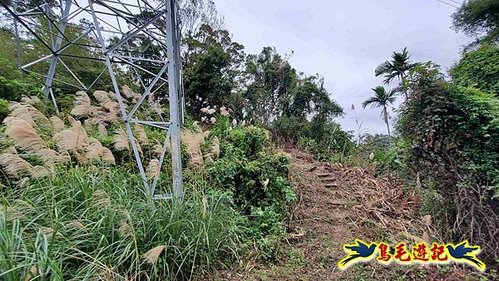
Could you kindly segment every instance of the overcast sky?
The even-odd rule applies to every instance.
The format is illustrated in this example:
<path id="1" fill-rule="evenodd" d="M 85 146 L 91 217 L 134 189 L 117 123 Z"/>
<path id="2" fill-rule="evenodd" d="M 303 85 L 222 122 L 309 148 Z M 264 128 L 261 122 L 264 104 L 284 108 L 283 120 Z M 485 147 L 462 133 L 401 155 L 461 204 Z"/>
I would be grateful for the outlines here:
<path id="1" fill-rule="evenodd" d="M 334 100 L 342 105 L 346 114 L 336 120 L 347 130 L 356 130 L 355 118 L 350 105 L 355 104 L 359 121 L 363 122 L 362 133 L 386 133 L 386 128 L 380 117 L 380 109 L 362 109 L 361 102 L 372 94 L 372 88 L 382 83 L 382 78 L 374 78 L 374 70 L 379 63 L 389 59 L 393 51 L 401 51 L 406 45 L 414 61 L 425 61 L 430 60 L 442 66 L 444 72 L 459 59 L 462 47 L 471 40 L 451 29 L 451 15 L 456 9 L 435 0 L 304 0 L 216 0 L 217 8 L 225 18 L 226 28 L 231 32 L 234 40 L 244 45 L 247 53 L 259 53 L 263 46 L 275 46 L 280 54 L 295 52 L 291 58 L 291 64 L 298 70 L 312 75 L 318 73 L 325 77 L 325 85 Z M 463 0 L 444 0 L 455 5 Z"/>

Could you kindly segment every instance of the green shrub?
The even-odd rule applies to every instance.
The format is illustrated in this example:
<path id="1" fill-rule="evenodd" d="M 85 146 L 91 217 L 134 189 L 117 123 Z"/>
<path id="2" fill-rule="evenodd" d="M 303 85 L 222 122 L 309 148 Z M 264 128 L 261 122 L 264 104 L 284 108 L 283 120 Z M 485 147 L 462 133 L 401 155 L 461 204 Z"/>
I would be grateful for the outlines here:
<path id="1" fill-rule="evenodd" d="M 41 89 L 34 84 L 29 82 L 13 79 L 8 79 L 0 75 L 0 98 L 7 100 L 18 101 L 20 100 L 21 96 L 25 95 L 27 96 L 38 95 Z"/>
<path id="2" fill-rule="evenodd" d="M 276 141 L 280 143 L 291 144 L 296 144 L 302 138 L 307 137 L 310 130 L 310 123 L 305 118 L 294 116 L 279 116 L 272 124 L 271 130 L 274 137 Z"/>
<path id="3" fill-rule="evenodd" d="M 435 162 L 436 165 L 443 165 L 443 169 L 435 170 L 428 166 L 428 172 L 435 173 L 439 172 L 448 173 L 449 170 L 470 175 L 469 180 L 482 186 L 489 186 L 495 196 L 499 196 L 499 178 L 496 170 L 499 165 L 499 144 L 497 140 L 499 136 L 499 100 L 492 95 L 484 93 L 472 88 L 465 88 L 449 84 L 440 84 L 421 95 L 409 103 L 408 107 L 404 112 L 400 124 L 401 131 L 412 148 L 413 156 L 419 158 L 437 159 L 442 162 Z"/>
<path id="4" fill-rule="evenodd" d="M 321 118 L 317 116 L 310 121 L 306 119 L 293 116 L 279 116 L 272 124 L 271 130 L 273 135 L 273 139 L 281 144 L 292 145 L 296 145 L 313 153 L 318 160 L 323 160 L 327 161 L 340 160 L 346 156 L 350 155 L 355 146 L 351 135 L 343 130 L 339 124 Z"/>
<path id="5" fill-rule="evenodd" d="M 10 111 L 9 110 L 9 102 L 3 99 L 0 99 L 0 123 L 2 122 L 5 117 L 7 117 Z"/>
<path id="6" fill-rule="evenodd" d="M 240 129 L 231 130 L 227 137 L 225 141 L 233 145 L 235 149 L 241 151 L 246 157 L 251 158 L 257 157 L 259 153 L 264 151 L 264 148 L 268 148 L 270 144 L 270 136 L 268 131 L 264 129 L 252 126 L 251 126 Z"/>
<path id="7" fill-rule="evenodd" d="M 272 154 L 265 151 L 265 149 L 269 144 L 269 136 L 267 131 L 263 129 L 255 127 L 244 128 L 231 130 L 227 138 L 222 140 L 221 145 L 221 154 L 219 159 L 208 166 L 207 170 L 209 177 L 217 187 L 232 192 L 237 205 L 242 209 L 243 213 L 250 213 L 252 207 L 270 206 L 276 204 L 284 211 L 289 195 L 290 188 L 286 181 L 288 173 L 289 158 L 283 154 Z"/>
<path id="8" fill-rule="evenodd" d="M 254 241 L 260 246 L 261 253 L 263 258 L 272 258 L 275 247 L 285 233 L 285 226 L 284 222 L 287 216 L 288 205 L 296 200 L 296 195 L 287 181 L 288 175 L 289 157 L 283 154 L 274 154 L 268 151 L 270 137 L 268 131 L 257 127 L 246 127 L 226 131 L 219 135 L 221 139 L 221 151 L 220 158 L 209 164 L 206 169 L 207 175 L 212 186 L 216 189 L 222 190 L 232 195 L 234 207 L 247 218 L 240 226 L 242 230 L 243 240 L 250 244 Z"/>
<path id="9" fill-rule="evenodd" d="M 402 162 L 403 150 L 400 144 L 399 145 L 385 148 L 379 148 L 374 150 L 373 155 L 374 155 L 373 159 L 377 173 L 381 174 L 390 173 L 394 173 L 398 172 L 399 173 L 403 171 L 403 166 Z"/>
<path id="10" fill-rule="evenodd" d="M 450 73 L 454 82 L 459 85 L 467 87 L 474 87 L 486 92 L 493 93 L 497 96 L 499 96 L 499 48 L 497 45 L 485 44 L 476 49 L 465 53 L 462 59 L 450 69 Z"/>
<path id="11" fill-rule="evenodd" d="M 409 172 L 420 180 L 422 186 L 436 190 L 444 202 L 429 202 L 424 204 L 429 205 L 433 204 L 438 213 L 431 214 L 442 222 L 442 227 L 452 229 L 446 233 L 447 237 L 455 240 L 470 239 L 484 246 L 487 258 L 497 258 L 497 252 L 493 251 L 499 247 L 499 240 L 493 233 L 499 224 L 497 205 L 499 193 L 499 141 L 499 99 L 492 94 L 488 94 L 473 88 L 465 88 L 444 81 L 435 76 L 436 72 L 420 69 L 410 85 L 412 95 L 402 112 L 398 127 L 405 144 L 407 153 L 406 166 Z"/>

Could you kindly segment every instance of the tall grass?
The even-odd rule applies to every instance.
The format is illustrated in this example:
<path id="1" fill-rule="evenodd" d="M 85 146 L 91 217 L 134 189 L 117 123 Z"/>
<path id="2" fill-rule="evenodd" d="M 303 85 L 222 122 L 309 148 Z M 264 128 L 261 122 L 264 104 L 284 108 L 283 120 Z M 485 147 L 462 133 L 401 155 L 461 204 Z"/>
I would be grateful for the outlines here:
<path id="1" fill-rule="evenodd" d="M 152 205 L 143 195 L 139 179 L 129 174 L 123 169 L 100 170 L 94 167 L 75 167 L 59 171 L 56 177 L 30 182 L 19 194 L 3 198 L 0 207 L 0 280 L 26 280 L 34 278 L 38 280 L 150 280 L 185 279 L 206 274 L 214 267 L 223 267 L 237 256 L 237 225 L 240 215 L 229 206 L 229 197 L 221 193 L 207 193 L 195 185 L 187 186 L 186 198 L 183 204 L 174 204 L 170 201 L 159 201 Z"/>

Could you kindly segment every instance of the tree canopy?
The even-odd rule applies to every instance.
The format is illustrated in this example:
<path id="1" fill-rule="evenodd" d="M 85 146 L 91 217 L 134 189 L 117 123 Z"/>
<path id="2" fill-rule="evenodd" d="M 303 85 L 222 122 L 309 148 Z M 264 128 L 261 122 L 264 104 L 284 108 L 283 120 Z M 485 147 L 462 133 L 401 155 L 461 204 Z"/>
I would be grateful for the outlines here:
<path id="1" fill-rule="evenodd" d="M 186 107 L 191 115 L 195 117 L 199 117 L 201 108 L 209 106 L 219 106 L 228 105 L 231 94 L 235 87 L 235 78 L 239 75 L 241 66 L 245 56 L 244 51 L 244 47 L 240 44 L 231 40 L 229 33 L 225 30 L 216 30 L 205 24 L 199 28 L 196 34 L 189 36 L 185 39 L 185 47 L 183 67 L 184 69 L 184 82 L 186 101 Z"/>
<path id="2" fill-rule="evenodd" d="M 478 49 L 467 52 L 463 55 L 462 59 L 451 68 L 450 72 L 453 81 L 459 85 L 469 87 L 474 87 L 486 92 L 494 93 L 497 96 L 499 96 L 499 48 L 497 45 L 489 44 L 483 44 Z"/>
<path id="3" fill-rule="evenodd" d="M 397 89 L 392 89 L 387 91 L 383 86 L 379 86 L 372 89 L 375 95 L 369 98 L 362 103 L 363 108 L 366 108 L 367 106 L 376 107 L 382 107 L 382 115 L 387 127 L 388 136 L 390 136 L 390 128 L 389 123 L 388 112 L 387 107 L 395 101 L 397 92 Z"/>
<path id="4" fill-rule="evenodd" d="M 385 79 L 383 83 L 388 84 L 395 78 L 398 78 L 401 83 L 404 76 L 405 76 L 406 72 L 412 68 L 414 64 L 410 62 L 410 56 L 406 47 L 400 52 L 393 52 L 392 56 L 390 61 L 386 61 L 380 64 L 375 70 L 375 76 L 379 76 L 383 75 Z"/>
<path id="5" fill-rule="evenodd" d="M 453 22 L 454 28 L 458 31 L 462 31 L 471 36 L 477 38 L 477 42 L 481 42 L 485 41 L 492 42 L 498 42 L 499 38 L 499 1 L 495 0 L 472 0 L 464 3 L 453 15 Z"/>

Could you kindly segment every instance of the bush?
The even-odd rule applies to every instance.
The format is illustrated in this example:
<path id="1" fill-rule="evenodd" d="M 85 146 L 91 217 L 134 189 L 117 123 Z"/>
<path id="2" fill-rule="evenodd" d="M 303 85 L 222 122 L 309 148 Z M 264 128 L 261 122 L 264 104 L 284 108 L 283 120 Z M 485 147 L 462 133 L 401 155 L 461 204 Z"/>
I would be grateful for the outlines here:
<path id="1" fill-rule="evenodd" d="M 497 206 L 499 193 L 499 174 L 496 169 L 499 165 L 499 100 L 494 95 L 484 93 L 476 89 L 462 87 L 447 83 L 440 79 L 432 79 L 429 71 L 421 71 L 411 83 L 411 97 L 402 112 L 398 126 L 408 150 L 407 169 L 411 174 L 420 178 L 422 186 L 435 189 L 444 200 L 426 203 L 434 206 L 434 216 L 438 215 L 443 229 L 451 229 L 447 237 L 455 240 L 470 239 L 486 248 L 485 255 L 489 258 L 497 258 L 499 241 L 494 232 L 498 231 L 499 222 Z"/>
<path id="2" fill-rule="evenodd" d="M 339 160 L 348 155 L 353 151 L 355 145 L 350 134 L 341 129 L 340 125 L 334 122 L 320 118 L 316 116 L 310 121 L 303 118 L 292 116 L 281 116 L 272 123 L 272 131 L 274 139 L 279 143 L 283 143 L 286 145 L 296 145 L 313 153 L 317 159 L 326 161 Z"/>
<path id="3" fill-rule="evenodd" d="M 307 136 L 310 130 L 310 126 L 309 122 L 305 119 L 300 117 L 294 116 L 280 116 L 273 121 L 271 130 L 274 137 L 278 143 L 283 143 L 287 145 L 296 145 L 300 138 L 301 137 Z"/>
<path id="4" fill-rule="evenodd" d="M 21 96 L 25 95 L 27 96 L 38 95 L 40 92 L 40 88 L 33 83 L 23 81 L 14 79 L 8 79 L 0 75 L 0 98 L 7 100 L 16 101 L 20 100 Z"/>
<path id="5" fill-rule="evenodd" d="M 499 165 L 499 144 L 497 140 L 499 136 L 499 100 L 493 96 L 471 88 L 464 88 L 450 84 L 444 84 L 422 95 L 410 102 L 403 115 L 400 125 L 401 132 L 412 146 L 413 155 L 419 159 L 425 158 L 434 159 L 439 159 L 444 162 L 438 163 L 445 166 L 444 170 L 435 170 L 430 167 L 428 171 L 448 173 L 452 171 L 465 173 L 470 175 L 469 180 L 482 186 L 489 186 L 495 197 L 499 196 L 499 179 L 496 169 Z"/>
<path id="6" fill-rule="evenodd" d="M 296 195 L 287 181 L 288 175 L 289 158 L 283 154 L 273 154 L 268 151 L 270 137 L 268 131 L 257 127 L 248 127 L 230 130 L 219 134 L 221 138 L 221 151 L 220 158 L 207 166 L 207 173 L 210 183 L 214 188 L 231 194 L 235 208 L 246 217 L 246 222 L 241 224 L 243 240 L 251 244 L 257 242 L 264 258 L 269 258 L 273 257 L 274 246 L 281 240 L 285 233 L 285 221 L 290 203 L 296 200 Z M 227 135 L 223 139 L 221 135 Z"/>
<path id="7" fill-rule="evenodd" d="M 376 173 L 381 174 L 399 173 L 399 174 L 403 172 L 403 145 L 399 143 L 395 146 L 393 146 L 382 148 L 378 148 L 374 150 L 373 155 L 373 160 L 375 165 Z"/>
<path id="8" fill-rule="evenodd" d="M 3 99 L 0 99 L 0 123 L 2 122 L 5 117 L 7 117 L 10 111 L 9 110 L 9 102 Z"/>
<path id="9" fill-rule="evenodd" d="M 467 87 L 474 87 L 482 90 L 486 92 L 492 93 L 499 97 L 499 48 L 497 45 L 485 44 L 475 50 L 465 53 L 462 59 L 455 65 L 451 68 L 450 73 L 454 82 L 459 85 Z"/>

